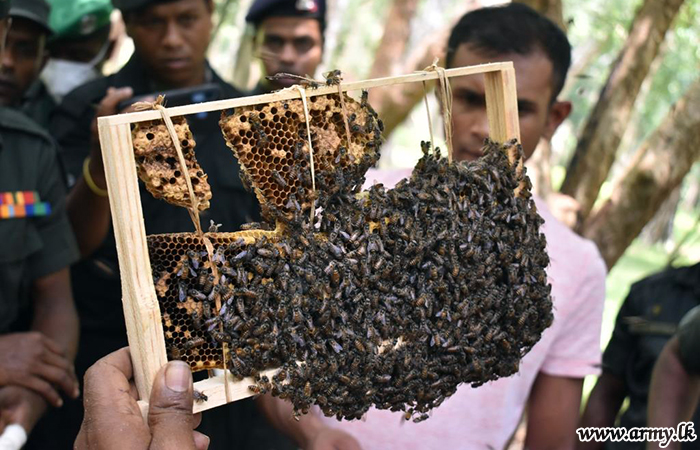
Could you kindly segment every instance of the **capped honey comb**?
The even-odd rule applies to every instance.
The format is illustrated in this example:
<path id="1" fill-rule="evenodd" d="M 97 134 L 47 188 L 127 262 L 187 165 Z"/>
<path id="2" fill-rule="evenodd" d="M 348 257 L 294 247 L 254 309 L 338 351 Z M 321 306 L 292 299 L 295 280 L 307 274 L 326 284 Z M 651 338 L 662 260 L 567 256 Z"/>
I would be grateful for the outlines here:
<path id="1" fill-rule="evenodd" d="M 161 120 L 137 124 L 132 132 L 132 138 L 137 166 L 138 174 L 148 190 L 155 198 L 163 199 L 172 204 L 184 207 L 192 207 L 192 202 L 176 149 L 166 127 Z M 211 192 L 206 175 L 197 162 L 194 153 L 195 142 L 186 120 L 182 117 L 175 117 L 173 122 L 191 181 L 193 190 L 198 201 L 199 210 L 208 209 L 211 196 Z"/>
<path id="2" fill-rule="evenodd" d="M 297 209 L 305 213 L 311 208 L 322 207 L 337 190 L 338 178 L 342 177 L 343 184 L 355 180 L 350 184 L 359 189 L 363 175 L 371 163 L 376 161 L 381 140 L 381 124 L 372 108 L 364 101 L 358 102 L 344 94 L 345 111 L 338 94 L 310 97 L 307 102 L 314 164 L 314 181 L 310 169 L 310 154 L 304 108 L 302 100 L 279 101 L 267 104 L 238 108 L 229 116 L 223 115 L 220 124 L 228 145 L 238 159 L 241 167 L 241 177 L 253 190 L 262 206 L 265 218 L 272 221 L 281 218 L 291 219 Z"/>

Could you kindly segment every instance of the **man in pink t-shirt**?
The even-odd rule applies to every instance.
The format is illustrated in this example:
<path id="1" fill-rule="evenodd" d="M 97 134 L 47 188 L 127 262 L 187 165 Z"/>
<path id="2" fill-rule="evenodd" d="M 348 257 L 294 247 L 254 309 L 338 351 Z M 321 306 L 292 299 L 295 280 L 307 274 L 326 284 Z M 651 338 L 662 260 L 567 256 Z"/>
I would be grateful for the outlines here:
<path id="1" fill-rule="evenodd" d="M 543 333 L 542 338 L 523 359 L 518 374 L 475 388 L 464 385 L 439 407 L 433 410 L 429 419 L 420 423 L 404 422 L 400 413 L 371 409 L 362 421 L 342 422 L 311 415 L 292 427 L 310 448 L 323 448 L 314 445 L 314 436 L 330 435 L 329 430 L 335 428 L 333 438 L 326 441 L 327 447 L 344 450 L 357 449 L 357 441 L 363 449 L 503 449 L 515 431 L 523 412 L 527 409 L 526 447 L 534 449 L 563 449 L 574 448 L 583 381 L 586 375 L 599 373 L 601 354 L 599 341 L 605 290 L 605 265 L 594 244 L 578 236 L 554 218 L 543 201 L 536 199 L 536 205 L 545 222 L 543 227 L 551 262 L 548 272 L 554 306 L 554 324 Z M 516 73 L 521 137 L 525 158 L 531 157 L 541 137 L 548 140 L 571 111 L 571 103 L 556 99 L 564 83 L 570 62 L 571 48 L 566 36 L 556 25 L 527 6 L 513 3 L 507 5 L 473 11 L 465 15 L 453 29 L 449 39 L 446 66 L 456 67 L 502 61 L 513 61 Z M 473 160 L 479 158 L 488 130 L 483 76 L 451 78 L 452 96 L 453 154 L 456 160 Z M 411 171 L 370 171 L 367 175 L 368 183 L 379 182 L 390 188 Z"/>

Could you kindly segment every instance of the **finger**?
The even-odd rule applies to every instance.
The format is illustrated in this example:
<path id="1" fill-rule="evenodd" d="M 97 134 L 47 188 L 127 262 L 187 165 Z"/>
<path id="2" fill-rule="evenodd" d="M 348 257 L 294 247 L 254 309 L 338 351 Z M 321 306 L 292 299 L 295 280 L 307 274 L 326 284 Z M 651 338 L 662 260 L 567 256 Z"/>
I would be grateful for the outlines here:
<path id="1" fill-rule="evenodd" d="M 116 369 L 127 381 L 133 379 L 133 367 L 132 365 L 130 351 L 128 347 L 124 347 L 106 356 L 99 361 L 110 367 L 102 367 L 97 369 L 111 371 L 111 368 Z"/>
<path id="2" fill-rule="evenodd" d="M 158 372 L 154 381 L 149 406 L 148 423 L 152 433 L 151 448 L 164 450 L 173 448 L 186 449 L 195 449 L 195 444 L 192 429 L 193 388 L 192 375 L 189 365 L 181 361 L 171 361 Z"/>
<path id="3" fill-rule="evenodd" d="M 85 416 L 83 424 L 87 435 L 86 440 L 91 443 L 97 441 L 95 448 L 140 448 L 142 442 L 150 441 L 150 433 L 145 425 L 136 401 L 130 394 L 130 384 L 129 380 L 133 375 L 133 371 L 128 348 L 123 348 L 103 358 L 96 363 L 87 371 L 84 381 L 84 402 Z M 129 429 L 129 434 L 123 431 Z M 118 447 L 113 443 L 119 443 Z"/>
<path id="4" fill-rule="evenodd" d="M 40 395 L 50 404 L 55 407 L 60 407 L 63 405 L 63 401 L 57 390 L 49 383 L 40 377 L 34 376 L 30 376 L 17 380 L 19 385 L 32 390 Z"/>
<path id="5" fill-rule="evenodd" d="M 50 365 L 42 364 L 36 371 L 35 373 L 48 382 L 64 391 L 65 393 L 73 398 L 77 398 L 79 394 L 79 389 L 77 380 L 71 371 L 62 370 Z"/>
<path id="6" fill-rule="evenodd" d="M 111 115 L 117 113 L 117 107 L 119 103 L 132 97 L 133 97 L 133 90 L 129 86 L 110 90 L 100 103 L 97 112 L 97 116 Z"/>
<path id="7" fill-rule="evenodd" d="M 209 446 L 210 442 L 210 438 L 206 435 L 197 431 L 193 431 L 193 436 L 196 450 L 207 450 Z"/>
<path id="8" fill-rule="evenodd" d="M 202 418 L 202 414 L 201 412 L 193 415 L 193 419 L 192 428 L 193 430 L 197 428 L 201 423 Z"/>
<path id="9" fill-rule="evenodd" d="M 63 371 L 73 372 L 73 364 L 65 357 L 52 352 L 44 352 L 41 359 L 43 362 Z"/>
<path id="10" fill-rule="evenodd" d="M 53 340 L 42 334 L 41 335 L 41 341 L 44 346 L 49 350 L 55 354 L 63 357 L 65 356 L 65 352 L 63 348 Z"/>

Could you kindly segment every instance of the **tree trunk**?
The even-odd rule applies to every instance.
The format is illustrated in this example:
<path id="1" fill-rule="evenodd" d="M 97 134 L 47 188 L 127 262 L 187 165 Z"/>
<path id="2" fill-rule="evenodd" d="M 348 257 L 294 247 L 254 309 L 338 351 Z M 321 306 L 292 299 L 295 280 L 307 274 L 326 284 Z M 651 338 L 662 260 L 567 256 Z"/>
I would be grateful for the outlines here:
<path id="1" fill-rule="evenodd" d="M 613 195 L 587 223 L 583 234 L 596 243 L 608 267 L 612 267 L 668 197 L 680 184 L 693 165 L 700 157 L 700 80 L 696 80 L 690 87 L 679 102 L 673 106 L 663 122 L 642 145 L 620 182 L 613 191 Z"/>
<path id="2" fill-rule="evenodd" d="M 525 4 L 542 14 L 557 24 L 560 28 L 566 32 L 567 28 L 563 18 L 563 8 L 561 0 L 513 0 L 514 3 L 520 3 Z"/>
<path id="3" fill-rule="evenodd" d="M 633 109 L 634 102 L 656 56 L 667 31 L 684 0 L 645 0 L 635 17 L 625 44 L 600 94 L 599 100 L 590 115 L 580 137 L 573 157 L 569 165 L 561 192 L 572 196 L 580 203 L 584 217 L 589 214 L 596 200 L 600 187 L 605 180 L 615 159 L 616 153 Z"/>
<path id="4" fill-rule="evenodd" d="M 419 0 L 393 0 L 386 21 L 382 38 L 376 51 L 372 67 L 370 68 L 369 78 L 374 78 L 390 76 L 396 73 L 397 66 L 403 59 L 406 46 L 410 37 L 411 29 L 411 22 L 416 12 Z"/>
<path id="5" fill-rule="evenodd" d="M 653 217 L 644 227 L 641 233 L 641 238 L 649 244 L 657 244 L 655 243 L 667 244 L 673 236 L 673 227 L 680 196 L 681 185 L 679 185 L 669 196 L 663 203 Z"/>

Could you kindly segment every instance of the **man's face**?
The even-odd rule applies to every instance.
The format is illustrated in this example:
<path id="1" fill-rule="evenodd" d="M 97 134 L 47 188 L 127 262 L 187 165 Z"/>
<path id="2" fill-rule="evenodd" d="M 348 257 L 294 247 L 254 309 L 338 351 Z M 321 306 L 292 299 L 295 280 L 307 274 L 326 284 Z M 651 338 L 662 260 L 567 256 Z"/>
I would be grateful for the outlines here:
<path id="1" fill-rule="evenodd" d="M 264 20 L 261 24 L 258 36 L 257 51 L 264 67 L 265 75 L 272 75 L 283 72 L 301 76 L 309 76 L 313 77 L 318 66 L 321 62 L 323 49 L 320 23 L 316 19 L 289 17 L 273 17 Z M 298 81 L 289 78 L 269 82 L 272 89 L 281 89 L 298 83 Z"/>
<path id="2" fill-rule="evenodd" d="M 551 106 L 553 65 L 543 52 L 536 51 L 528 55 L 510 54 L 487 56 L 467 44 L 458 47 L 451 66 L 456 67 L 506 61 L 513 61 L 515 70 L 521 138 L 521 142 L 526 160 L 532 155 L 541 137 L 549 140 L 557 128 L 570 112 L 571 106 L 569 102 L 554 102 Z M 484 79 L 483 75 L 454 77 L 450 80 L 453 94 L 452 120 L 453 124 L 453 148 L 455 160 L 474 160 L 481 156 L 481 149 L 489 132 L 486 108 Z"/>
<path id="3" fill-rule="evenodd" d="M 157 82 L 168 88 L 180 88 L 194 86 L 204 82 L 206 52 L 208 47 L 212 28 L 212 0 L 178 0 L 158 4 L 148 7 L 143 11 L 132 13 L 128 15 L 127 32 L 134 41 L 135 50 Z"/>
<path id="4" fill-rule="evenodd" d="M 44 49 L 46 37 L 46 32 L 42 27 L 31 21 L 21 18 L 15 17 L 7 34 L 5 50 L 2 57 L 0 72 L 0 104 L 4 106 L 15 106 L 20 103 L 25 92 L 38 77 L 46 61 L 46 57 Z"/>

